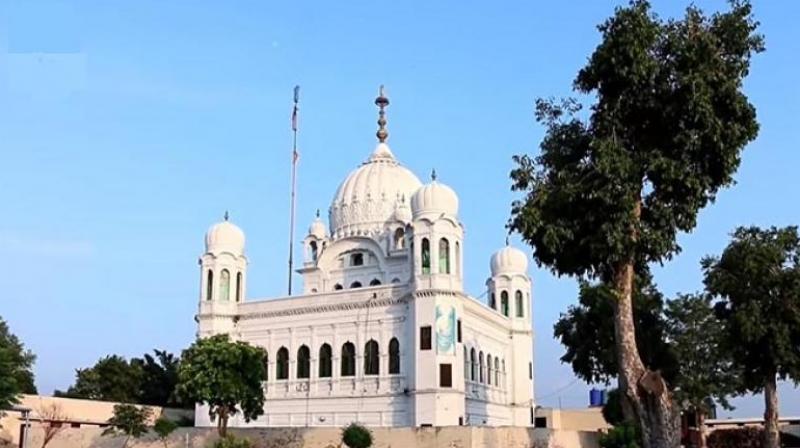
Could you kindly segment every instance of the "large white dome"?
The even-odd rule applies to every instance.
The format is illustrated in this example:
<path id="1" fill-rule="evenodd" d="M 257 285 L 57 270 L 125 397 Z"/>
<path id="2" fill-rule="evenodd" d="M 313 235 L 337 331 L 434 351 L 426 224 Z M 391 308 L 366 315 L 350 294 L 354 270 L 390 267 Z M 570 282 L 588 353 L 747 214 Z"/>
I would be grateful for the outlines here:
<path id="1" fill-rule="evenodd" d="M 411 200 L 411 206 L 414 219 L 428 215 L 438 216 L 439 215 L 444 215 L 452 217 L 457 217 L 459 203 L 457 195 L 450 187 L 435 180 L 435 175 L 434 173 L 433 180 L 416 191 Z"/>
<path id="2" fill-rule="evenodd" d="M 380 142 L 367 161 L 349 174 L 339 187 L 330 206 L 329 215 L 331 234 L 333 238 L 357 235 L 370 235 L 380 232 L 387 221 L 391 220 L 398 204 L 404 196 L 408 198 L 422 185 L 419 179 L 409 170 L 398 163 L 387 144 Z"/>
<path id="3" fill-rule="evenodd" d="M 210 227 L 205 237 L 206 249 L 206 253 L 214 253 L 229 252 L 238 256 L 244 254 L 245 242 L 245 236 L 243 231 L 237 226 L 228 221 L 227 213 L 226 212 L 225 220 Z"/>

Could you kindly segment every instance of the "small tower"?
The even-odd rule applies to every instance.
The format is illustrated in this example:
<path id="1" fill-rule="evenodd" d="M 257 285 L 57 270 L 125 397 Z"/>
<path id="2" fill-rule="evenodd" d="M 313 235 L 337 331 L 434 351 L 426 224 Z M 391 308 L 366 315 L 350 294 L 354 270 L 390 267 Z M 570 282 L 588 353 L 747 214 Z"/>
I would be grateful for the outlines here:
<path id="1" fill-rule="evenodd" d="M 199 258 L 201 281 L 199 311 L 197 317 L 199 338 L 222 333 L 231 333 L 234 327 L 238 304 L 243 302 L 246 293 L 247 259 L 244 254 L 245 238 L 243 231 L 229 221 L 228 213 L 226 212 L 223 221 L 212 226 L 205 235 L 205 253 Z"/>
<path id="2" fill-rule="evenodd" d="M 490 264 L 491 276 L 487 281 L 489 306 L 508 319 L 510 342 L 506 359 L 511 360 L 511 364 L 506 366 L 505 377 L 506 385 L 509 391 L 509 402 L 512 407 L 512 424 L 516 426 L 528 426 L 532 424 L 531 418 L 533 406 L 533 337 L 531 313 L 531 280 L 527 274 L 528 262 L 527 256 L 520 250 L 507 245 L 492 256 Z"/>
<path id="3" fill-rule="evenodd" d="M 319 210 L 317 210 L 315 219 L 309 227 L 307 236 L 303 239 L 304 255 L 304 267 L 297 272 L 304 274 L 304 294 L 316 293 L 321 290 L 320 279 L 319 275 L 305 275 L 309 272 L 316 268 L 319 260 L 328 242 L 328 238 L 325 225 L 321 220 Z"/>

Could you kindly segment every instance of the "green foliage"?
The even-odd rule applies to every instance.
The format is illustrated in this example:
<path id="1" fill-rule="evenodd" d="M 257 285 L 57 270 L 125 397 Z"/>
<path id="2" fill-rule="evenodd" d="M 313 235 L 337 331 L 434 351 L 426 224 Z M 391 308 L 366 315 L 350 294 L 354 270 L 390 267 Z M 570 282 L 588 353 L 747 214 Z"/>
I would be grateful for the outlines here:
<path id="1" fill-rule="evenodd" d="M 640 432 L 635 425 L 627 423 L 611 428 L 607 434 L 601 435 L 599 442 L 600 448 L 639 448 L 641 437 Z"/>
<path id="2" fill-rule="evenodd" d="M 36 390 L 32 368 L 36 358 L 30 350 L 26 350 L 24 346 L 15 335 L 11 333 L 9 328 L 4 320 L 0 317 L 0 409 L 5 409 L 17 403 L 17 396 L 24 393 L 35 394 Z"/>
<path id="3" fill-rule="evenodd" d="M 154 350 L 155 357 L 145 353 L 144 358 L 133 358 L 129 361 L 119 355 L 112 355 L 102 358 L 92 367 L 76 370 L 76 382 L 65 391 L 56 391 L 54 395 L 73 398 L 125 402 L 161 406 L 179 406 L 184 405 L 176 400 L 175 389 L 177 382 L 177 373 L 180 359 L 165 351 Z"/>
<path id="4" fill-rule="evenodd" d="M 232 435 L 227 435 L 220 438 L 213 443 L 213 448 L 251 448 L 253 445 L 249 439 L 236 437 Z"/>
<path id="5" fill-rule="evenodd" d="M 767 380 L 774 380 L 775 376 L 800 381 L 800 352 L 797 347 L 800 336 L 800 238 L 796 227 L 761 229 L 753 227 L 736 229 L 732 240 L 720 257 L 707 257 L 702 262 L 707 290 L 719 299 L 716 308 L 717 316 L 727 324 L 725 340 L 736 364 L 741 366 L 742 391 L 756 393 L 762 391 Z"/>
<path id="6" fill-rule="evenodd" d="M 147 432 L 147 421 L 152 412 L 150 408 L 142 406 L 141 407 L 130 404 L 116 404 L 113 409 L 113 416 L 108 421 L 109 427 L 103 431 L 103 435 L 122 435 L 126 436 L 125 440 L 123 444 L 123 448 L 127 446 L 128 441 L 132 438 L 139 438 Z"/>
<path id="7" fill-rule="evenodd" d="M 365 427 L 357 423 L 352 423 L 342 430 L 342 442 L 346 444 L 350 448 L 368 448 L 372 446 L 373 440 L 371 432 Z"/>
<path id="8" fill-rule="evenodd" d="M 221 437 L 225 435 L 228 418 L 241 411 L 246 421 L 252 420 L 263 414 L 264 398 L 262 383 L 265 373 L 263 361 L 266 355 L 263 349 L 252 346 L 242 341 L 231 342 L 226 334 L 222 334 L 198 340 L 183 352 L 179 373 L 178 395 L 186 402 L 203 403 L 209 405 L 209 413 L 212 419 L 220 418 L 219 428 Z"/>
<path id="9" fill-rule="evenodd" d="M 179 425 L 174 421 L 170 419 L 164 417 L 160 417 L 154 424 L 153 429 L 166 448 L 168 445 L 168 439 L 171 434 L 177 429 Z"/>
<path id="10" fill-rule="evenodd" d="M 757 34 L 749 2 L 733 1 L 732 10 L 707 17 L 696 7 L 689 7 L 683 20 L 662 21 L 652 14 L 647 1 L 634 0 L 601 25 L 602 40 L 573 84 L 578 93 L 595 100 L 585 121 L 576 114 L 583 107 L 575 100 L 537 100 L 536 119 L 546 127 L 539 157 L 515 156 L 516 167 L 511 173 L 514 190 L 527 193 L 524 199 L 513 203 L 510 229 L 517 231 L 533 246 L 535 260 L 560 275 L 595 276 L 610 281 L 623 264 L 661 262 L 678 251 L 677 232 L 693 230 L 698 211 L 715 198 L 720 189 L 732 183 L 743 147 L 757 136 L 755 110 L 742 91 L 742 79 L 748 74 L 751 56 L 763 50 L 763 38 Z"/>
<path id="11" fill-rule="evenodd" d="M 602 410 L 602 414 L 605 420 L 609 425 L 618 426 L 624 423 L 625 419 L 622 407 L 622 397 L 618 389 L 613 389 L 607 392 L 607 398 Z"/>
<path id="12" fill-rule="evenodd" d="M 614 321 L 608 317 L 613 315 L 614 292 L 609 286 L 602 284 L 593 284 L 583 281 L 580 286 L 578 304 L 570 307 L 566 313 L 562 313 L 554 328 L 554 336 L 559 339 L 567 350 L 560 360 L 571 365 L 576 376 L 589 383 L 602 383 L 609 384 L 618 375 L 618 366 L 615 347 Z M 678 363 L 665 340 L 665 331 L 666 325 L 663 314 L 664 298 L 653 283 L 649 272 L 644 272 L 635 280 L 633 298 L 637 343 L 641 357 L 646 366 L 653 370 L 661 370 L 668 381 L 672 380 Z"/>
<path id="13" fill-rule="evenodd" d="M 761 448 L 763 441 L 763 429 L 754 427 L 742 427 L 744 428 L 721 429 L 714 430 L 708 437 L 706 442 L 708 448 Z"/>

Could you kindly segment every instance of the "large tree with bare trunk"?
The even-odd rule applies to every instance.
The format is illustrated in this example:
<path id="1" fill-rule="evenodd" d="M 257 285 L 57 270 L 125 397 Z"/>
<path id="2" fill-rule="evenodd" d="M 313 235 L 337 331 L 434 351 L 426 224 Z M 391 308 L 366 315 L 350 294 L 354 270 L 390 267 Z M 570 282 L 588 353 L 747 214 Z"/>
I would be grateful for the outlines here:
<path id="1" fill-rule="evenodd" d="M 765 448 L 779 448 L 777 378 L 800 381 L 800 268 L 800 237 L 796 227 L 762 229 L 753 227 L 736 229 L 731 242 L 719 257 L 707 257 L 702 262 L 707 290 L 720 299 L 716 306 L 717 316 L 726 322 L 728 349 L 742 370 L 743 392 L 765 392 Z"/>
<path id="2" fill-rule="evenodd" d="M 612 286 L 614 294 L 613 315 L 620 384 L 629 418 L 641 425 L 644 448 L 679 446 L 677 409 L 660 373 L 646 368 L 637 349 L 632 300 L 635 266 L 666 261 L 679 251 L 676 234 L 693 230 L 699 210 L 713 200 L 720 189 L 732 183 L 744 146 L 758 135 L 755 110 L 742 91 L 742 82 L 749 70 L 751 56 L 764 48 L 748 2 L 733 2 L 729 11 L 708 16 L 695 7 L 688 8 L 683 19 L 663 21 L 653 14 L 648 1 L 636 0 L 621 8 L 599 28 L 602 40 L 574 81 L 575 90 L 593 102 L 588 113 L 582 114 L 578 100 L 537 101 L 537 118 L 546 128 L 539 157 L 517 156 L 512 176 L 513 188 L 526 196 L 513 204 L 510 226 L 533 246 L 535 260 L 560 275 L 595 278 Z"/>

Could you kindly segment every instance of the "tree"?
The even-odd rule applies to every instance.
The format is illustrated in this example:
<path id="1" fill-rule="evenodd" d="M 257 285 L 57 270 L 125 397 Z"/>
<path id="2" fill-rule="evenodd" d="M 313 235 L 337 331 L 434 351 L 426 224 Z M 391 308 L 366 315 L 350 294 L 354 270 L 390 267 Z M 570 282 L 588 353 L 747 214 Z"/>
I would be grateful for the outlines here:
<path id="1" fill-rule="evenodd" d="M 263 363 L 266 353 L 262 348 L 252 346 L 242 341 L 231 342 L 225 333 L 207 338 L 199 339 L 183 352 L 178 375 L 178 394 L 184 402 L 208 404 L 210 417 L 217 420 L 217 426 L 220 437 L 226 437 L 228 419 L 241 411 L 246 421 L 253 420 L 264 413 L 264 393 L 262 387 L 265 370 Z"/>
<path id="2" fill-rule="evenodd" d="M 800 381 L 800 352 L 797 348 L 800 337 L 800 238 L 796 227 L 762 229 L 755 227 L 740 227 L 733 234 L 732 240 L 719 257 L 706 257 L 702 262 L 705 276 L 704 281 L 707 291 L 719 299 L 716 308 L 717 316 L 726 323 L 726 340 L 734 361 L 741 369 L 742 390 L 755 393 L 765 392 L 765 448 L 779 447 L 777 378 Z"/>
<path id="3" fill-rule="evenodd" d="M 67 397 L 133 403 L 139 402 L 143 374 L 141 366 L 137 363 L 130 363 L 122 357 L 117 355 L 111 355 L 100 359 L 95 365 L 89 368 L 76 370 L 76 380 L 74 385 L 69 387 L 66 392 L 56 391 L 55 395 Z"/>
<path id="4" fill-rule="evenodd" d="M 140 388 L 140 392 L 139 403 L 160 406 L 176 406 L 181 404 L 177 402 L 175 394 L 175 389 L 178 379 L 178 370 L 180 358 L 164 350 L 154 350 L 155 357 L 149 354 L 145 354 L 143 358 L 133 358 L 130 363 L 138 365 L 142 372 L 142 380 Z"/>
<path id="5" fill-rule="evenodd" d="M 163 444 L 164 448 L 168 448 L 168 439 L 171 434 L 178 428 L 178 424 L 172 420 L 164 417 L 160 417 L 154 424 L 153 429 L 156 434 Z"/>
<path id="6" fill-rule="evenodd" d="M 126 448 L 128 443 L 131 438 L 137 439 L 147 432 L 147 422 L 150 417 L 152 412 L 150 408 L 144 406 L 140 407 L 130 404 L 116 404 L 113 409 L 113 415 L 108 421 L 109 427 L 103 431 L 103 435 L 116 435 L 120 434 L 125 436 L 122 448 Z"/>
<path id="7" fill-rule="evenodd" d="M 371 432 L 363 426 L 357 423 L 352 423 L 342 430 L 342 441 L 348 448 L 368 448 L 372 446 L 373 440 Z"/>
<path id="8" fill-rule="evenodd" d="M 42 448 L 45 448 L 55 436 L 65 428 L 62 423 L 69 418 L 58 403 L 51 403 L 53 404 L 41 406 L 37 411 L 43 424 L 43 435 Z"/>
<path id="9" fill-rule="evenodd" d="M 641 425 L 644 448 L 679 446 L 677 412 L 662 377 L 645 366 L 637 350 L 632 298 L 635 266 L 666 261 L 679 251 L 676 234 L 693 230 L 699 210 L 715 199 L 718 190 L 732 183 L 744 147 L 758 132 L 755 110 L 742 92 L 742 79 L 748 74 L 751 56 L 764 48 L 747 1 L 733 1 L 730 11 L 708 17 L 695 7 L 688 8 L 683 19 L 664 21 L 652 14 L 648 1 L 634 0 L 599 27 L 603 38 L 574 82 L 575 90 L 594 101 L 584 122 L 578 100 L 538 100 L 536 119 L 546 127 L 539 157 L 515 156 L 516 167 L 512 171 L 513 189 L 527 195 L 513 204 L 509 227 L 533 247 L 535 260 L 559 275 L 598 279 L 614 289 L 613 313 L 617 362 L 620 367 L 619 386 L 629 405 L 626 412 Z"/>
<path id="10" fill-rule="evenodd" d="M 18 337 L 11 333 L 6 322 L 0 317 L 0 409 L 7 409 L 18 402 L 18 396 L 24 393 L 35 394 L 36 390 L 32 368 L 36 358 L 32 352 L 26 349 Z"/>

